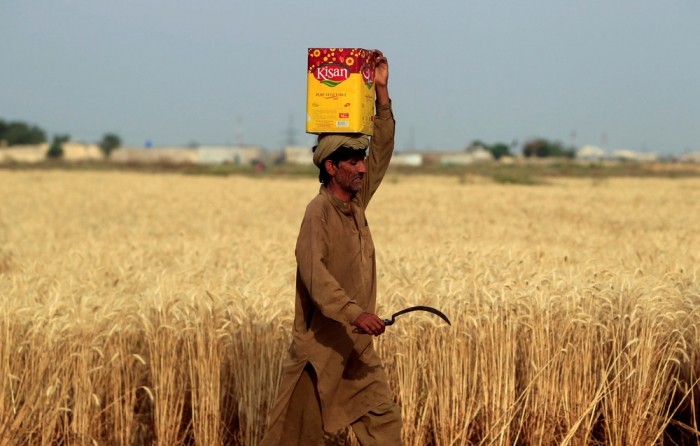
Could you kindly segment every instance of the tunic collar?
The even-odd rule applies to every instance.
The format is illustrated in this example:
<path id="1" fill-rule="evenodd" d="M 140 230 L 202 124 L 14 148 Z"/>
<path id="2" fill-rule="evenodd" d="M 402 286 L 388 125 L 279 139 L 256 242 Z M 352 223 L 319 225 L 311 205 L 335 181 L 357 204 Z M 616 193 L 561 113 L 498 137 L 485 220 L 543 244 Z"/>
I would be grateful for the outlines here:
<path id="1" fill-rule="evenodd" d="M 329 192 L 325 186 L 321 185 L 320 189 L 320 193 L 328 198 L 335 207 L 341 212 L 347 215 L 352 215 L 352 209 L 351 207 L 352 201 L 346 202 L 338 198 Z"/>

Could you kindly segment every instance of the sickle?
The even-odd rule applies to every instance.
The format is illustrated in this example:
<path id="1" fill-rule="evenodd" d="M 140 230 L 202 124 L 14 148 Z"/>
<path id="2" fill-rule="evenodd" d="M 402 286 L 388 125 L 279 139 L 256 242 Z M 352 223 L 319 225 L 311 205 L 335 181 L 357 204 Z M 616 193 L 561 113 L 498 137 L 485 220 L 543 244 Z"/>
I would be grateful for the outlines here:
<path id="1" fill-rule="evenodd" d="M 399 311 L 393 314 L 390 319 L 384 319 L 385 326 L 391 325 L 395 322 L 395 318 L 403 314 L 415 311 L 425 311 L 437 315 L 450 325 L 451 325 L 450 321 L 445 314 L 438 310 L 432 307 L 426 306 L 412 306 Z"/>

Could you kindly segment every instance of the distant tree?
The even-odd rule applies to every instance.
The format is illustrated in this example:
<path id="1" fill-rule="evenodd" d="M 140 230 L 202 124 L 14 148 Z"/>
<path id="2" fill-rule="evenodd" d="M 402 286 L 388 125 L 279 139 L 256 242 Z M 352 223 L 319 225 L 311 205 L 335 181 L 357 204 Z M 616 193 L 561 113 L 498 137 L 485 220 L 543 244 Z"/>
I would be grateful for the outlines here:
<path id="1" fill-rule="evenodd" d="M 546 147 L 546 140 L 538 138 L 526 142 L 523 146 L 523 155 L 526 157 L 544 157 L 548 155 Z"/>
<path id="2" fill-rule="evenodd" d="M 499 159 L 505 156 L 511 156 L 510 148 L 507 144 L 501 143 L 497 143 L 492 145 L 487 149 L 493 155 L 495 159 Z"/>
<path id="3" fill-rule="evenodd" d="M 7 129 L 7 125 L 4 120 L 0 119 L 0 146 L 8 144 L 4 137 Z"/>
<path id="4" fill-rule="evenodd" d="M 121 146 L 121 140 L 119 136 L 113 133 L 106 133 L 99 144 L 100 149 L 106 158 L 110 157 L 113 151 Z"/>
<path id="5" fill-rule="evenodd" d="M 53 159 L 57 159 L 62 158 L 64 154 L 63 145 L 66 142 L 70 139 L 69 135 L 57 135 L 53 137 L 53 141 L 47 153 L 47 157 Z"/>
<path id="6" fill-rule="evenodd" d="M 482 148 L 486 149 L 488 145 L 480 140 L 474 140 L 464 149 L 468 152 L 470 152 L 480 149 L 478 148 Z"/>
<path id="7" fill-rule="evenodd" d="M 6 122 L 0 119 L 0 141 L 5 141 L 8 146 L 29 144 L 27 145 L 40 144 L 46 142 L 46 134 L 42 129 L 36 126 L 31 126 L 23 122 L 18 121 Z"/>
<path id="8" fill-rule="evenodd" d="M 575 148 L 566 148 L 559 142 L 551 142 L 542 138 L 536 138 L 525 143 L 523 147 L 523 153 L 525 157 L 559 157 L 574 158 L 575 154 Z"/>
<path id="9" fill-rule="evenodd" d="M 504 156 L 509 156 L 511 155 L 509 146 L 503 143 L 497 143 L 489 145 L 479 140 L 475 140 L 465 149 L 468 151 L 473 151 L 479 148 L 486 150 L 491 153 L 491 154 L 495 159 L 499 159 Z"/>

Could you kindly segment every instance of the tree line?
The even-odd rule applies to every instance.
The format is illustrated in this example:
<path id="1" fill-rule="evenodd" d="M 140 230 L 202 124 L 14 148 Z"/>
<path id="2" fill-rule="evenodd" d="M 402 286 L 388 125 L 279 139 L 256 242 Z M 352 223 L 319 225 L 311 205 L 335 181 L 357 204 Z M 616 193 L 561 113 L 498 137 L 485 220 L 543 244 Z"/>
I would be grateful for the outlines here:
<path id="1" fill-rule="evenodd" d="M 47 142 L 46 132 L 38 126 L 19 121 L 6 122 L 0 118 L 0 146 L 33 145 Z M 524 143 L 522 147 L 522 154 L 526 157 L 556 157 L 575 158 L 575 148 L 565 146 L 559 142 L 547 140 L 543 138 L 535 138 Z M 515 155 L 510 151 L 518 145 L 515 141 L 510 144 L 500 143 L 488 144 L 479 140 L 473 140 L 465 150 L 470 151 L 481 149 L 487 150 L 496 159 Z M 105 156 L 109 157 L 113 150 L 121 147 L 121 139 L 116 133 L 105 133 L 98 145 Z M 70 140 L 70 136 L 66 134 L 58 134 L 53 137 L 47 156 L 53 158 L 60 158 L 63 154 L 63 144 Z"/>
<path id="2" fill-rule="evenodd" d="M 47 142 L 47 132 L 38 126 L 19 121 L 6 121 L 0 118 L 0 147 L 6 146 L 9 147 L 23 145 L 33 145 L 42 144 Z M 104 155 L 108 158 L 113 151 L 121 146 L 121 139 L 116 133 L 105 133 L 102 138 L 97 144 Z M 47 157 L 52 158 L 61 158 L 63 155 L 63 145 L 70 140 L 69 134 L 57 134 L 53 136 L 51 144 L 47 153 Z"/>
<path id="3" fill-rule="evenodd" d="M 576 149 L 573 147 L 565 147 L 562 143 L 541 138 L 534 138 L 524 143 L 522 147 L 522 154 L 526 157 L 536 157 L 540 158 L 549 157 L 554 157 L 575 158 Z M 518 145 L 515 141 L 509 145 L 504 143 L 487 144 L 479 140 L 474 140 L 465 150 L 469 152 L 481 149 L 488 151 L 496 160 L 508 156 L 514 156 L 510 151 Z"/>

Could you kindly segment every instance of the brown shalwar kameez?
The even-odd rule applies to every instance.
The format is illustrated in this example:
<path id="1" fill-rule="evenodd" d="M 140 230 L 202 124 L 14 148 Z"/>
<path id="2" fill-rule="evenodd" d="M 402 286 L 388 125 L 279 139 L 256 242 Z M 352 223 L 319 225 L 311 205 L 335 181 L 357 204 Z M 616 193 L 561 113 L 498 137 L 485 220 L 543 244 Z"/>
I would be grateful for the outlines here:
<path id="1" fill-rule="evenodd" d="M 316 408 L 306 407 L 320 401 L 320 419 L 324 431 L 333 432 L 374 414 L 397 412 L 380 358 L 374 349 L 371 335 L 354 333 L 351 323 L 363 312 L 375 313 L 377 289 L 375 251 L 365 213 L 368 203 L 385 175 L 394 147 L 394 118 L 390 104 L 377 106 L 374 135 L 371 139 L 362 188 L 349 203 L 341 201 L 321 186 L 319 193 L 307 206 L 296 245 L 297 268 L 295 314 L 291 345 L 283 366 L 277 401 L 270 414 L 270 425 L 262 445 L 312 444 L 304 432 L 288 435 L 290 423 L 318 423 Z M 400 419 L 387 425 L 395 439 L 400 429 Z"/>

